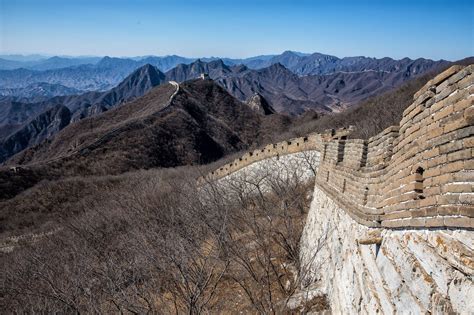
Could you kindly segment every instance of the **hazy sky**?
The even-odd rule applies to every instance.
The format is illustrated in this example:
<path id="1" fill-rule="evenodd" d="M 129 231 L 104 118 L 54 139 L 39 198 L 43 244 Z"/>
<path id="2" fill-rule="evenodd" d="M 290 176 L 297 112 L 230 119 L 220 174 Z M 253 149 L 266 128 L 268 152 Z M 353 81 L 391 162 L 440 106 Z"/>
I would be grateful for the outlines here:
<path id="1" fill-rule="evenodd" d="M 472 1 L 410 0 L 387 1 L 383 0 L 353 1 L 323 0 L 304 1 L 274 0 L 201 0 L 197 1 L 155 0 L 0 0 L 0 54 L 15 53 L 29 54 L 40 53 L 63 55 L 99 55 L 124 56 L 177 54 L 191 57 L 210 56 L 245 57 L 261 54 L 280 53 L 285 50 L 326 53 L 342 57 L 359 55 L 401 58 L 407 56 L 412 58 L 421 57 L 453 60 L 474 55 L 474 6 Z"/>

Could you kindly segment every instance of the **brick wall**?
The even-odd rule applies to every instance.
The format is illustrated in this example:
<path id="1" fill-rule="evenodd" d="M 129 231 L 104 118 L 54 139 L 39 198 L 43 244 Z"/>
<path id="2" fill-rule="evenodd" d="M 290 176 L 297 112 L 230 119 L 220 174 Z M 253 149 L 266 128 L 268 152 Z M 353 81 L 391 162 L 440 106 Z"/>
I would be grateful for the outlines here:
<path id="1" fill-rule="evenodd" d="M 228 175 L 252 163 L 271 157 L 307 150 L 316 150 L 321 152 L 321 159 L 315 183 L 345 210 L 353 218 L 361 224 L 374 227 L 381 226 L 391 228 L 414 227 L 451 227 L 474 228 L 474 161 L 473 157 L 474 137 L 474 64 L 466 67 L 453 66 L 430 81 L 414 95 L 414 101 L 404 112 L 399 126 L 392 126 L 368 140 L 354 139 L 346 140 L 349 130 L 343 129 L 322 134 L 313 134 L 303 137 L 268 145 L 261 149 L 250 152 L 209 174 L 209 180 L 214 180 Z"/>
<path id="2" fill-rule="evenodd" d="M 212 172 L 207 176 L 207 180 L 215 180 L 229 175 L 251 164 L 271 157 L 280 156 L 293 153 L 312 150 L 322 151 L 322 143 L 330 139 L 347 136 L 352 129 L 347 129 L 343 128 L 341 129 L 328 131 L 322 134 L 314 133 L 308 135 L 304 137 L 294 138 L 289 140 L 267 145 L 265 147 L 245 153 L 242 157 L 238 158 L 231 162 L 222 166 L 218 169 Z"/>
<path id="3" fill-rule="evenodd" d="M 414 97 L 414 102 L 404 112 L 399 126 L 391 127 L 366 141 L 341 139 L 327 141 L 323 145 L 327 152 L 322 152 L 322 159 L 316 181 L 318 185 L 344 208 L 358 222 L 371 226 L 381 226 L 393 228 L 406 227 L 455 227 L 474 228 L 474 162 L 473 155 L 474 137 L 474 101 L 474 64 L 463 68 L 458 66 L 452 67 L 428 82 Z"/>

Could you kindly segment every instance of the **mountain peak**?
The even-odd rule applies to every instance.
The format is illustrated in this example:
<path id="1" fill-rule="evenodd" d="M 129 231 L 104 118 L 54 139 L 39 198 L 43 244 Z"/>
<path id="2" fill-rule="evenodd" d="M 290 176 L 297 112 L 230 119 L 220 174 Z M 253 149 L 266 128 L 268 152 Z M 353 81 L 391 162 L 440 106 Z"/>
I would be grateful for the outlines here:
<path id="1" fill-rule="evenodd" d="M 165 81 L 165 75 L 155 67 L 150 64 L 146 64 L 141 67 L 137 69 L 119 84 L 116 89 L 121 90 L 126 89 L 128 95 L 139 96 L 144 94 L 144 92 L 158 85 L 159 85 Z"/>
<path id="2" fill-rule="evenodd" d="M 281 55 L 282 56 L 289 55 L 293 56 L 297 56 L 299 55 L 295 52 L 290 50 L 288 50 L 284 51 Z"/>

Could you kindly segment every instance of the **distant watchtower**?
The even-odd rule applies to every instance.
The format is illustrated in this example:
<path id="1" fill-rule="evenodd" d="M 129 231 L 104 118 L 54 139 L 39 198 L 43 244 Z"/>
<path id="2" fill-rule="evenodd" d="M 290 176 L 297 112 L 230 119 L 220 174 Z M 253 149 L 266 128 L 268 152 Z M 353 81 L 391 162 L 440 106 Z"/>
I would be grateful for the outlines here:
<path id="1" fill-rule="evenodd" d="M 204 80 L 210 79 L 209 74 L 207 73 L 201 73 L 200 77 L 203 81 Z"/>

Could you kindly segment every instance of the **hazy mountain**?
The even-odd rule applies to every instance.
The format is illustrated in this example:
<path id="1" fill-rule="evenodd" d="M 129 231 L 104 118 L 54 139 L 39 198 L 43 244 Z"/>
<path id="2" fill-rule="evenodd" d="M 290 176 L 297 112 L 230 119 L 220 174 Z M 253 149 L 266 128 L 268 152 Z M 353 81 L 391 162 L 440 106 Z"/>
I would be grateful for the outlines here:
<path id="1" fill-rule="evenodd" d="M 64 86 L 86 91 L 95 90 L 106 90 L 116 85 L 138 67 L 133 66 L 117 68 L 112 66 L 108 67 L 97 67 L 97 65 L 79 65 L 81 66 L 56 69 L 52 70 L 40 71 L 24 69 L 6 70 L 0 70 L 0 88 L 23 88 L 33 83 L 44 82 L 52 84 L 60 84 Z"/>
<path id="2" fill-rule="evenodd" d="M 57 96 L 79 94 L 83 92 L 74 88 L 70 88 L 59 84 L 53 84 L 42 82 L 31 84 L 23 88 L 18 88 L 14 89 L 10 88 L 0 88 L 0 96 L 10 96 L 19 101 L 37 101 L 43 99 L 51 98 Z"/>
<path id="3" fill-rule="evenodd" d="M 126 102 L 143 95 L 154 87 L 162 84 L 165 80 L 164 74 L 156 68 L 151 65 L 147 64 L 136 70 L 115 87 L 108 91 L 102 92 L 90 92 L 80 95 L 58 98 L 51 101 L 55 103 L 61 103 L 68 107 L 73 113 L 73 121 L 99 113 L 107 110 L 122 103 Z"/>
<path id="4" fill-rule="evenodd" d="M 199 60 L 189 65 L 180 65 L 166 73 L 166 78 L 170 80 L 183 81 L 196 78 L 202 72 L 209 73 L 210 77 L 220 84 L 241 101 L 245 101 L 256 93 L 262 95 L 276 111 L 298 114 L 308 110 L 315 110 L 324 112 L 339 111 L 371 96 L 379 94 L 395 87 L 412 78 L 446 64 L 445 62 L 436 62 L 420 60 L 412 61 L 403 60 L 398 65 L 387 61 L 384 71 L 372 71 L 360 66 L 361 71 L 341 72 L 334 72 L 324 75 L 313 75 L 299 76 L 278 62 L 262 69 L 256 70 L 242 65 L 238 66 L 227 66 L 223 62 L 215 61 L 208 63 Z M 288 62 L 294 62 L 294 56 L 300 58 L 315 57 L 314 54 L 310 56 L 299 56 L 294 53 L 288 53 L 284 59 Z M 358 64 L 347 60 L 343 61 L 349 65 Z M 331 58 L 323 58 L 326 62 L 330 62 Z"/>
<path id="5" fill-rule="evenodd" d="M 37 54 L 21 55 L 23 54 L 1 54 L 0 57 L 1 59 L 5 59 L 7 60 L 24 62 L 33 61 L 38 61 L 43 60 L 48 58 L 48 56 Z"/>
<path id="6" fill-rule="evenodd" d="M 193 58 L 188 58 L 175 55 L 170 55 L 172 56 L 157 57 L 155 56 L 151 56 L 138 60 L 142 63 L 147 63 L 153 65 L 162 71 L 165 72 L 175 67 L 179 64 L 187 64 L 191 63 L 197 59 Z"/>
<path id="7" fill-rule="evenodd" d="M 242 62 L 250 68 L 255 69 L 259 69 L 267 67 L 273 64 L 279 63 L 283 65 L 291 71 L 299 75 L 331 74 L 337 72 L 360 72 L 365 71 L 388 72 L 410 72 L 414 74 L 419 74 L 436 65 L 447 64 L 444 60 L 436 61 L 421 58 L 414 60 L 407 58 L 396 60 L 388 57 L 379 59 L 360 56 L 340 58 L 333 56 L 319 53 L 305 54 L 290 51 L 286 51 L 280 55 L 276 55 L 269 59 L 258 59 L 251 62 Z"/>
<path id="8" fill-rule="evenodd" d="M 54 57 L 37 61 L 0 60 L 0 69 L 10 69 L 8 70 L 0 70 L 0 88 L 8 88 L 12 89 L 23 88 L 33 83 L 44 82 L 52 84 L 59 84 L 64 86 L 87 91 L 107 90 L 117 85 L 129 74 L 136 69 L 146 64 L 154 65 L 164 72 L 182 64 L 186 65 L 193 63 L 197 60 L 204 62 L 213 62 L 221 59 L 217 57 L 203 58 L 199 59 L 182 57 L 173 55 L 163 57 L 151 56 L 128 58 L 105 57 L 101 58 L 95 57 L 68 58 L 62 57 Z M 413 60 L 406 58 L 399 60 L 388 58 L 349 57 L 343 58 L 317 53 L 308 54 L 286 51 L 279 55 L 269 55 L 259 56 L 242 59 L 222 58 L 222 62 L 228 66 L 244 65 L 249 68 L 259 70 L 278 63 L 283 65 L 291 71 L 300 76 L 331 74 L 337 72 L 360 72 L 364 71 L 387 72 L 405 72 L 413 74 L 420 74 L 434 66 L 447 62 L 422 59 Z"/>
<path id="9" fill-rule="evenodd" d="M 98 57 L 60 57 L 56 56 L 48 58 L 42 57 L 38 59 L 32 58 L 18 58 L 12 57 L 8 56 L 0 56 L 0 70 L 10 70 L 22 68 L 32 70 L 48 70 L 57 69 L 76 66 L 88 64 L 95 64 L 102 58 Z"/>
<path id="10" fill-rule="evenodd" d="M 168 80 L 172 80 L 180 82 L 184 81 L 198 78 L 202 73 L 208 73 L 212 78 L 216 78 L 225 76 L 232 72 L 231 68 L 224 63 L 222 60 L 218 60 L 209 62 L 205 62 L 199 59 L 198 60 L 188 65 L 184 64 L 180 64 L 171 70 L 165 73 Z"/>

